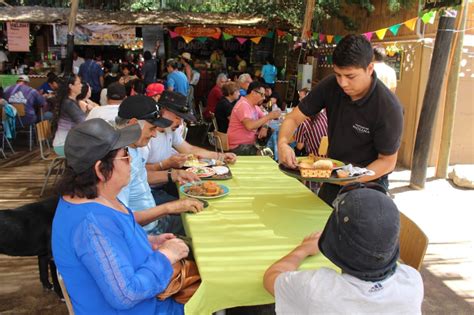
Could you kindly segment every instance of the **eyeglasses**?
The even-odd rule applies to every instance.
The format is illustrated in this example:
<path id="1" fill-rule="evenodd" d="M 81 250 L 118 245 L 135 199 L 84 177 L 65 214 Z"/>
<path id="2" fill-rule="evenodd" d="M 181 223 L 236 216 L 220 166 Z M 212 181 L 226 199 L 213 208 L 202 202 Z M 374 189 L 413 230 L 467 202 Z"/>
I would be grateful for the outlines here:
<path id="1" fill-rule="evenodd" d="M 265 93 L 257 90 L 253 90 L 253 92 L 255 92 L 261 96 L 262 97 L 266 96 L 265 95 Z"/>
<path id="2" fill-rule="evenodd" d="M 124 156 L 122 157 L 117 157 L 113 159 L 115 160 L 124 160 L 126 159 L 130 161 L 131 159 L 131 157 L 128 150 L 128 147 L 125 147 L 123 148 L 124 152 Z"/>

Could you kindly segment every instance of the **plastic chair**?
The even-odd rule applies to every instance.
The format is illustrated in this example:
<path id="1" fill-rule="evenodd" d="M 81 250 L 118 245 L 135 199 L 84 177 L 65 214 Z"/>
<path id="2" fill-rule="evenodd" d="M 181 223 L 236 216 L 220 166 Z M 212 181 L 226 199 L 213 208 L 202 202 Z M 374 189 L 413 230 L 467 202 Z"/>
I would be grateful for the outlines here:
<path id="1" fill-rule="evenodd" d="M 52 134 L 51 130 L 51 126 L 49 121 L 42 121 L 36 124 L 36 131 L 39 144 L 40 148 L 41 159 L 51 161 L 49 165 L 47 173 L 40 193 L 40 197 L 43 196 L 45 190 L 53 170 L 56 170 L 56 174 L 54 179 L 53 186 L 56 182 L 58 176 L 64 172 L 65 160 L 65 156 L 59 156 L 51 149 L 51 145 L 49 143 Z"/>
<path id="2" fill-rule="evenodd" d="M 2 155 L 5 159 L 7 158 L 5 152 L 5 142 L 6 142 L 9 148 L 14 155 L 15 152 L 10 142 L 6 136 L 3 127 L 3 125 L 0 121 L 0 132 L 2 139 L 1 148 L 0 146 L 0 151 Z"/>
<path id="3" fill-rule="evenodd" d="M 69 296 L 63 279 L 60 273 L 58 271 L 57 274 L 59 282 L 64 298 L 68 311 L 70 315 L 74 315 L 74 313 L 71 301 Z"/>
<path id="4" fill-rule="evenodd" d="M 33 124 L 28 125 L 30 126 L 25 126 L 22 121 L 21 118 L 26 116 L 25 105 L 26 104 L 18 103 L 12 103 L 11 105 L 15 107 L 17 111 L 17 116 L 19 124 L 22 128 L 26 128 L 28 129 L 24 132 L 27 132 L 29 136 L 29 151 L 32 151 L 33 141 L 34 131 Z M 17 131 L 20 132 L 22 131 Z"/>
<path id="5" fill-rule="evenodd" d="M 400 211 L 400 260 L 404 263 L 418 270 L 420 270 L 427 249 L 428 243 L 428 239 L 425 233 L 420 229 L 418 225 L 402 213 Z"/>

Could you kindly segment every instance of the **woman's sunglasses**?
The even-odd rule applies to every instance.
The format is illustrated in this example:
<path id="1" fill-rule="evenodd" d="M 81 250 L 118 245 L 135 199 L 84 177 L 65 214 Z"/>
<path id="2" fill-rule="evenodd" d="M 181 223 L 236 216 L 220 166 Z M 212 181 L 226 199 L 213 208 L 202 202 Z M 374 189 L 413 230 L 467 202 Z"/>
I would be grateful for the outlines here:
<path id="1" fill-rule="evenodd" d="M 113 159 L 115 160 L 123 160 L 125 159 L 130 160 L 131 158 L 130 153 L 129 155 L 128 147 L 125 147 L 123 148 L 124 152 L 124 156 L 122 157 L 117 157 Z"/>

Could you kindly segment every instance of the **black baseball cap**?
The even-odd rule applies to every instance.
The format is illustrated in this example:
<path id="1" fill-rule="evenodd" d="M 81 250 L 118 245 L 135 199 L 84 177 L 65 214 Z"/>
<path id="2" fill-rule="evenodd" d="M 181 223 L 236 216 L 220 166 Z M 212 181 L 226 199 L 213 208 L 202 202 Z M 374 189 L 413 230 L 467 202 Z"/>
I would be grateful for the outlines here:
<path id="1" fill-rule="evenodd" d="M 139 120 L 143 120 L 147 121 L 152 124 L 161 128 L 166 128 L 172 125 L 172 121 L 162 117 L 159 112 L 159 108 L 154 100 L 150 97 L 142 95 L 137 95 L 128 97 L 121 103 L 119 107 L 118 116 L 125 119 L 130 119 L 135 118 Z"/>
<path id="2" fill-rule="evenodd" d="M 126 95 L 126 91 L 125 86 L 117 82 L 113 82 L 115 83 L 111 83 L 107 88 L 107 98 L 113 100 L 121 100 L 125 99 Z"/>
<path id="3" fill-rule="evenodd" d="M 69 131 L 65 141 L 64 149 L 67 163 L 74 171 L 77 174 L 81 173 L 92 167 L 97 161 L 105 157 L 111 151 L 122 148 L 136 142 L 141 137 L 141 129 L 138 123 L 121 129 L 116 129 L 104 120 L 99 118 L 95 118 L 86 121 L 78 125 Z"/>
<path id="4" fill-rule="evenodd" d="M 399 210 L 390 197 L 380 191 L 369 188 L 360 188 L 338 195 L 333 204 L 335 208 L 329 218 L 319 240 L 319 247 L 321 251 L 329 260 L 342 269 L 342 271 L 365 281 L 380 281 L 390 276 L 395 272 L 399 255 L 399 235 L 400 227 Z"/>
<path id="5" fill-rule="evenodd" d="M 165 108 L 169 110 L 178 116 L 188 121 L 194 122 L 198 121 L 192 113 L 190 108 L 187 103 L 187 97 L 179 93 L 172 91 L 163 91 L 159 100 L 158 99 L 158 104 L 160 107 Z"/>

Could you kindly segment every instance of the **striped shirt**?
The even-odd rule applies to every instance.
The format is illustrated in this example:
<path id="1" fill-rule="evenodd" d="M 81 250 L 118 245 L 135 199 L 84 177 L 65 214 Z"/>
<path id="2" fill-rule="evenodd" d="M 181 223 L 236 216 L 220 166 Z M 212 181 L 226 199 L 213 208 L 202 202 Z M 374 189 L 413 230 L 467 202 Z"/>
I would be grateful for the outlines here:
<path id="1" fill-rule="evenodd" d="M 328 135 L 328 124 L 327 117 L 325 109 L 322 110 L 315 116 L 307 119 L 298 127 L 295 138 L 297 143 L 303 143 L 307 154 L 312 153 L 317 156 L 319 147 L 321 142 L 321 138 Z"/>

